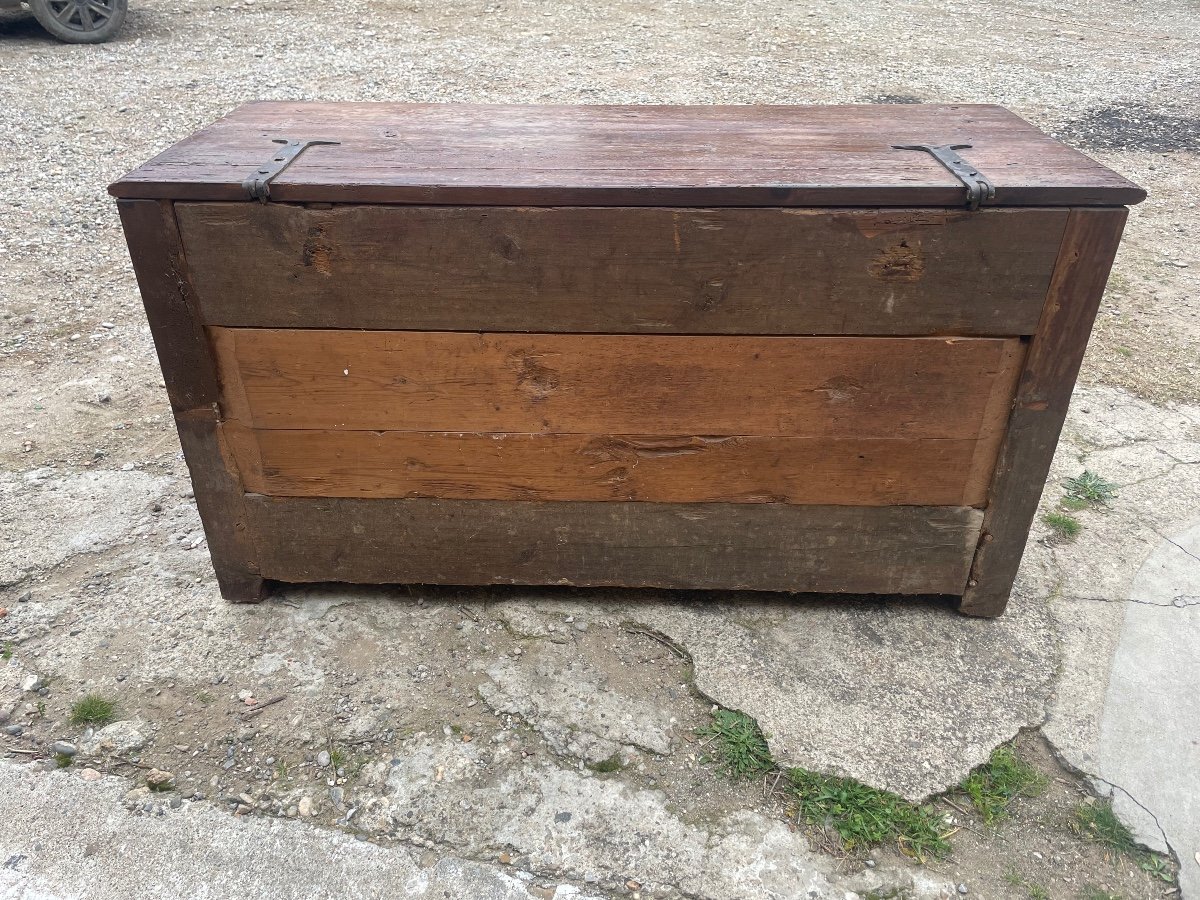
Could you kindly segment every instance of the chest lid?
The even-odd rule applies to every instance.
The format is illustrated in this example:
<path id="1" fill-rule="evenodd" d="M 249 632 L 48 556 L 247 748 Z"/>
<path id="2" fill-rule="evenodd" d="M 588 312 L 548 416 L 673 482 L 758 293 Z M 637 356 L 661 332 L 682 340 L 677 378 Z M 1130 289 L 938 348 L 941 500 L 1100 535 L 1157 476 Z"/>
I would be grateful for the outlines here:
<path id="1" fill-rule="evenodd" d="M 114 197 L 190 200 L 482 205 L 589 206 L 1113 206 L 1141 202 L 1144 190 L 1088 157 L 1058 142 L 1002 107 L 989 105 L 720 106 L 585 106 L 271 102 L 251 103 L 179 143 L 111 185 Z"/>

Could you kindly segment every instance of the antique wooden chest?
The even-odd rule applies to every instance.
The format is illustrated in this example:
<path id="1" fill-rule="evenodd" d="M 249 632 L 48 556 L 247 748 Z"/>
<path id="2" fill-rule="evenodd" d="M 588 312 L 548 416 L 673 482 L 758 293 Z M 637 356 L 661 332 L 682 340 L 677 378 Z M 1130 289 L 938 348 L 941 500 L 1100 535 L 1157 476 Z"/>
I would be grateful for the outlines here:
<path id="1" fill-rule="evenodd" d="M 221 589 L 230 601 L 260 599 L 265 581 L 595 585 L 960 596 L 964 613 L 998 615 L 1007 601 L 1123 224 L 1144 191 L 997 106 L 595 107 L 268 103 L 251 104 L 182 142 L 113 185 Z"/>

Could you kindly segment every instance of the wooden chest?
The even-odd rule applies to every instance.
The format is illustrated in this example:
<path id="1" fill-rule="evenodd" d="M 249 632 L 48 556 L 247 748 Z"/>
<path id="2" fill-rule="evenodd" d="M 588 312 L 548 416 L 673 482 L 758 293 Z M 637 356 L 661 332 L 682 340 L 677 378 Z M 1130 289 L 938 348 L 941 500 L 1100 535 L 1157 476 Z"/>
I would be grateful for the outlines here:
<path id="1" fill-rule="evenodd" d="M 264 581 L 602 585 L 961 596 L 963 612 L 995 616 L 1005 607 L 1129 205 L 1145 197 L 1141 189 L 995 106 L 707 107 L 592 107 L 251 103 L 113 184 L 221 589 L 230 601 L 260 599 Z"/>

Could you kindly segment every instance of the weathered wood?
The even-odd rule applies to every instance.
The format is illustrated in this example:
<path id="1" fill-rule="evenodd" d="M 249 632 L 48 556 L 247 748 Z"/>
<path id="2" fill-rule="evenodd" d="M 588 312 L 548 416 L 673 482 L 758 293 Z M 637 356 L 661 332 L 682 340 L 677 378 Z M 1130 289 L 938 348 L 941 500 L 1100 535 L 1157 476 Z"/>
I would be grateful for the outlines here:
<path id="1" fill-rule="evenodd" d="M 976 440 L 845 439 L 742 436 L 691 436 L 439 433 L 277 430 L 245 430 L 229 421 L 224 428 L 247 491 L 275 496 L 542 500 L 773 503 L 860 505 L 982 506 L 994 458 L 975 460 Z"/>
<path id="2" fill-rule="evenodd" d="M 1021 360 L 1021 341 L 986 338 L 815 338 L 541 334 L 522 335 L 324 330 L 213 329 L 223 383 L 239 383 L 249 417 L 242 424 L 257 428 L 588 434 L 755 435 L 974 439 L 990 425 L 983 422 L 996 381 L 1009 383 Z"/>
<path id="3" fill-rule="evenodd" d="M 1067 210 L 870 210 L 412 207 L 350 206 L 316 209 L 284 204 L 182 203 L 176 208 L 200 307 L 206 323 L 225 326 L 497 331 L 888 335 L 892 334 L 1021 335 L 1036 328 L 1065 225 Z"/>
<path id="4" fill-rule="evenodd" d="M 1037 332 L 1031 341 L 1012 414 L 989 491 L 989 504 L 970 578 L 960 609 L 970 615 L 995 616 L 1003 612 L 1018 570 L 1029 531 L 1042 492 L 1094 320 L 1127 216 L 1126 209 L 1092 210 L 1072 210 L 1061 252 Z"/>
<path id="5" fill-rule="evenodd" d="M 254 602 L 263 597 L 263 580 L 258 574 L 254 547 L 245 523 L 242 486 L 237 473 L 237 465 L 225 449 L 218 430 L 217 404 L 220 394 L 215 364 L 190 294 L 187 268 L 171 204 L 152 201 L 119 201 L 119 209 L 142 298 L 172 407 L 183 452 L 191 475 L 198 509 L 220 589 L 225 598 L 235 602 Z"/>
<path id="6" fill-rule="evenodd" d="M 245 200 L 242 181 L 276 152 L 275 137 L 317 137 L 341 142 L 307 149 L 271 186 L 271 197 L 278 202 L 357 202 L 455 205 L 628 206 L 962 206 L 965 188 L 928 154 L 894 149 L 895 143 L 971 144 L 965 156 L 996 183 L 996 205 L 1114 205 L 1141 201 L 1144 191 L 1089 158 L 1057 142 L 1002 107 L 973 105 L 777 106 L 502 106 L 267 102 L 247 105 L 122 178 L 109 189 L 118 197 Z"/>
<path id="7" fill-rule="evenodd" d="M 169 397 L 175 410 L 184 411 L 211 406 L 218 401 L 219 391 L 215 366 L 206 344 L 207 339 L 191 296 L 176 222 L 171 204 L 147 200 L 121 200 L 118 206 L 134 269 Z"/>
<path id="8" fill-rule="evenodd" d="M 783 505 L 469 501 L 272 498 L 251 494 L 246 499 L 252 531 L 258 535 L 262 575 L 291 582 L 324 581 L 449 584 L 542 584 L 881 594 L 959 594 L 963 589 L 983 513 L 971 508 L 796 506 Z"/>

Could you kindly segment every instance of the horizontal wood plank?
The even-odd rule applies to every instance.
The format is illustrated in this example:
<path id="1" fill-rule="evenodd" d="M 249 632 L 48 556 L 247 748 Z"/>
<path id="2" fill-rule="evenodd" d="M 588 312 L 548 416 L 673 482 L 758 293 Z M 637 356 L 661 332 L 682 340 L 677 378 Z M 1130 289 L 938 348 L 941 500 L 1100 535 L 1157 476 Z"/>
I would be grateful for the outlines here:
<path id="1" fill-rule="evenodd" d="M 996 184 L 996 205 L 1116 205 L 1143 200 L 1145 192 L 1097 162 L 1055 140 L 1007 110 L 991 105 L 703 106 L 602 106 L 261 102 L 245 106 L 133 171 L 109 188 L 117 197 L 245 200 L 242 181 L 278 152 L 272 138 L 307 137 L 340 142 L 307 150 L 270 186 L 272 199 L 285 202 L 308 201 L 451 204 L 828 206 L 833 205 L 951 206 L 965 204 L 965 188 L 927 153 L 894 149 L 896 143 L 965 144 L 964 155 Z"/>
<path id="2" fill-rule="evenodd" d="M 1067 210 L 865 210 L 407 207 L 353 206 L 313 209 L 284 204 L 180 203 L 176 208 L 202 315 L 207 324 L 224 326 L 571 332 L 794 334 L 903 334 L 1016 335 L 1034 332 L 1065 225 Z"/>
<path id="3" fill-rule="evenodd" d="M 248 491 L 276 496 L 541 500 L 775 503 L 857 505 L 982 505 L 993 459 L 979 463 L 973 440 L 838 439 L 781 437 L 625 436 L 248 430 L 228 421 L 224 427 Z M 973 472 L 975 465 L 986 466 L 987 472 Z"/>
<path id="4" fill-rule="evenodd" d="M 974 439 L 991 424 L 984 417 L 1008 414 L 990 401 L 997 384 L 1011 385 L 1022 359 L 1023 344 L 1017 339 L 869 338 L 814 338 L 540 334 L 534 335 L 322 330 L 212 329 L 227 415 L 252 428 L 637 435 L 777 435 L 833 437 Z"/>
<path id="5" fill-rule="evenodd" d="M 365 583 L 488 584 L 540 584 L 876 594 L 962 594 L 983 514 L 981 510 L 951 507 L 842 507 L 735 504 L 688 504 L 345 499 L 275 498 L 249 494 L 246 503 L 264 577 L 287 582 L 341 581 Z"/>

